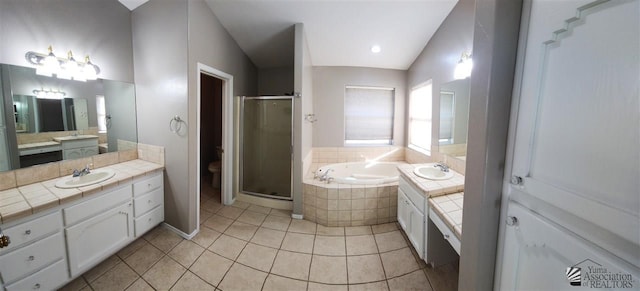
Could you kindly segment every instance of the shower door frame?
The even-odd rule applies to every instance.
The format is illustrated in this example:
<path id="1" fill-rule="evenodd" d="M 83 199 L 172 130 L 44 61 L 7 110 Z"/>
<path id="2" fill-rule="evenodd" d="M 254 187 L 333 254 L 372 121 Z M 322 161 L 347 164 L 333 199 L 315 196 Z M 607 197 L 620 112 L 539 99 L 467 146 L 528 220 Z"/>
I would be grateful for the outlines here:
<path id="1" fill-rule="evenodd" d="M 294 158 L 293 160 L 294 128 L 294 122 L 295 100 L 294 96 L 241 96 L 240 104 L 239 129 L 239 133 L 238 135 L 240 144 L 239 147 L 239 180 L 238 191 L 249 195 L 273 199 L 288 201 L 293 201 L 293 166 Z M 290 130 L 291 134 L 290 147 L 289 149 L 290 153 L 290 168 L 289 175 L 290 179 L 289 188 L 289 197 L 283 197 L 261 193 L 253 192 L 244 190 L 244 134 L 244 129 L 245 99 L 253 100 L 291 100 L 291 125 Z"/>

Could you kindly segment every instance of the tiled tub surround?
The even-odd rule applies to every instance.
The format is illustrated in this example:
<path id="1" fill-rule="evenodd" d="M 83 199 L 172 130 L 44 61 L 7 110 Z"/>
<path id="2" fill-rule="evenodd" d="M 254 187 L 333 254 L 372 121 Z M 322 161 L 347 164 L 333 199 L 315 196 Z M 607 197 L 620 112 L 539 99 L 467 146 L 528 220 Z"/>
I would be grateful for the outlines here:
<path id="1" fill-rule="evenodd" d="M 313 148 L 310 154 L 310 164 L 305 177 L 309 175 L 313 176 L 313 172 L 319 168 L 326 165 L 336 163 L 354 162 L 373 161 L 403 161 L 410 164 L 417 164 L 437 162 L 445 162 L 450 168 L 463 175 L 465 174 L 466 161 L 439 152 L 436 147 L 430 156 L 426 155 L 411 148 L 394 146 L 384 146 L 382 147 L 317 147 Z"/>
<path id="2" fill-rule="evenodd" d="M 303 193 L 303 211 L 304 219 L 326 226 L 353 226 L 372 225 L 396 221 L 397 207 L 397 192 L 398 186 L 397 182 L 387 184 L 369 185 L 361 185 L 326 183 L 307 178 L 304 182 Z"/>

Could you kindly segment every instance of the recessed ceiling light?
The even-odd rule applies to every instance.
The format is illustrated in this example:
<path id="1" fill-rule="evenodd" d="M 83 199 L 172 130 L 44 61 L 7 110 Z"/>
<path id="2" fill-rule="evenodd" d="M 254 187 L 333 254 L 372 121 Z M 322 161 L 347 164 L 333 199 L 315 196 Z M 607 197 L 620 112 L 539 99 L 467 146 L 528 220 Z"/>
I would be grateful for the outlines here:
<path id="1" fill-rule="evenodd" d="M 381 51 L 381 47 L 378 45 L 373 45 L 371 48 L 371 52 L 376 53 L 380 53 Z"/>

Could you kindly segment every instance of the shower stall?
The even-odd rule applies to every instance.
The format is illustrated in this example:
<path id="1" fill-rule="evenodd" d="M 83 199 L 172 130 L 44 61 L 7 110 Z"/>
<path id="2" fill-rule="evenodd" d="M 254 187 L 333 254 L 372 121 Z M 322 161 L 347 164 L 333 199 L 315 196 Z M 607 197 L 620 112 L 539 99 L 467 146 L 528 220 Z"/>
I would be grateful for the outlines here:
<path id="1" fill-rule="evenodd" d="M 240 135 L 240 186 L 241 192 L 252 195 L 285 200 L 292 200 L 292 188 L 293 120 L 293 96 L 273 96 L 245 97 L 241 98 Z"/>

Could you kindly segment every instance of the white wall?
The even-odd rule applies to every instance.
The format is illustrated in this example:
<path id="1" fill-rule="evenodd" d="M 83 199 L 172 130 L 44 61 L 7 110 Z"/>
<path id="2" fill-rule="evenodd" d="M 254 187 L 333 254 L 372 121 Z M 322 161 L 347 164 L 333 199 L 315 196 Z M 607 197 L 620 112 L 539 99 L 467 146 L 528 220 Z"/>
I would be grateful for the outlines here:
<path id="1" fill-rule="evenodd" d="M 188 233 L 193 229 L 190 224 L 190 198 L 189 193 L 187 152 L 188 144 L 187 133 L 183 130 L 180 135 L 171 133 L 168 126 L 171 118 L 176 115 L 186 120 L 188 116 L 187 67 L 187 1 L 167 0 L 150 1 L 134 10 L 132 14 L 133 48 L 137 104 L 138 142 L 165 147 L 165 221 L 175 227 Z"/>
<path id="2" fill-rule="evenodd" d="M 313 109 L 318 121 L 313 124 L 313 147 L 344 147 L 344 100 L 345 86 L 349 85 L 364 86 L 387 87 L 395 88 L 395 104 L 393 137 L 395 146 L 403 146 L 405 142 L 405 119 L 406 79 L 407 75 L 406 71 L 396 70 L 353 67 L 313 67 L 313 97 Z"/>
<path id="3" fill-rule="evenodd" d="M 204 0 L 188 0 L 188 34 L 193 37 L 188 38 L 188 99 L 183 101 L 185 106 L 188 105 L 188 121 L 190 125 L 188 131 L 188 160 L 182 162 L 189 165 L 188 173 L 189 212 L 189 231 L 195 230 L 198 222 L 196 216 L 197 206 L 196 200 L 199 190 L 196 185 L 196 180 L 198 176 L 196 164 L 197 160 L 197 132 L 195 127 L 197 110 L 196 105 L 198 96 L 197 79 L 199 73 L 197 69 L 197 62 L 224 72 L 233 76 L 233 96 L 257 95 L 257 71 L 254 65 L 220 23 Z M 225 154 L 227 158 L 232 158 L 232 149 L 225 149 Z M 233 193 L 237 193 L 237 189 L 233 189 Z"/>
<path id="4" fill-rule="evenodd" d="M 133 37 L 138 108 L 138 123 L 139 141 L 143 143 L 165 146 L 166 171 L 165 184 L 165 220 L 173 226 L 186 233 L 191 233 L 197 228 L 197 174 L 196 129 L 197 75 L 197 62 L 220 70 L 234 76 L 234 95 L 252 95 L 256 93 L 256 69 L 215 17 L 204 1 L 168 0 L 154 0 L 147 3 L 133 11 Z M 186 121 L 180 134 L 171 133 L 168 127 L 169 121 L 174 115 L 178 115 Z"/>
<path id="5" fill-rule="evenodd" d="M 460 0 L 411 66 L 408 71 L 407 78 L 407 98 L 412 88 L 432 79 L 432 91 L 433 101 L 432 108 L 437 109 L 433 111 L 432 136 L 432 150 L 438 151 L 438 143 L 440 123 L 440 113 L 439 115 L 440 101 L 439 94 L 441 85 L 454 80 L 453 76 L 455 67 L 461 56 L 462 51 L 473 51 L 474 17 L 475 1 L 471 0 Z"/>
<path id="6" fill-rule="evenodd" d="M 293 214 L 302 214 L 302 180 L 306 169 L 310 166 L 304 161 L 311 152 L 312 142 L 312 135 L 314 128 L 311 123 L 304 121 L 304 115 L 312 113 L 314 107 L 313 102 L 314 98 L 313 83 L 313 69 L 308 45 L 304 28 L 304 24 L 295 24 L 294 75 L 294 80 L 295 92 L 301 93 L 301 98 L 295 98 L 294 119 L 294 154 L 293 195 Z"/>
<path id="7" fill-rule="evenodd" d="M 261 68 L 258 72 L 258 95 L 262 96 L 267 95 L 273 95 L 280 96 L 294 92 L 294 71 L 293 67 L 282 67 L 280 68 Z"/>
<path id="8" fill-rule="evenodd" d="M 133 67 L 131 20 L 131 14 L 129 10 L 117 1 L 85 0 L 49 0 L 45 1 L 27 0 L 1 0 L 0 5 L 0 63 L 32 67 L 24 58 L 26 52 L 30 51 L 46 53 L 49 45 L 53 45 L 54 53 L 59 57 L 65 57 L 70 49 L 77 60 L 83 60 L 86 55 L 90 56 L 93 63 L 101 68 L 100 78 L 130 82 L 134 80 Z"/>

